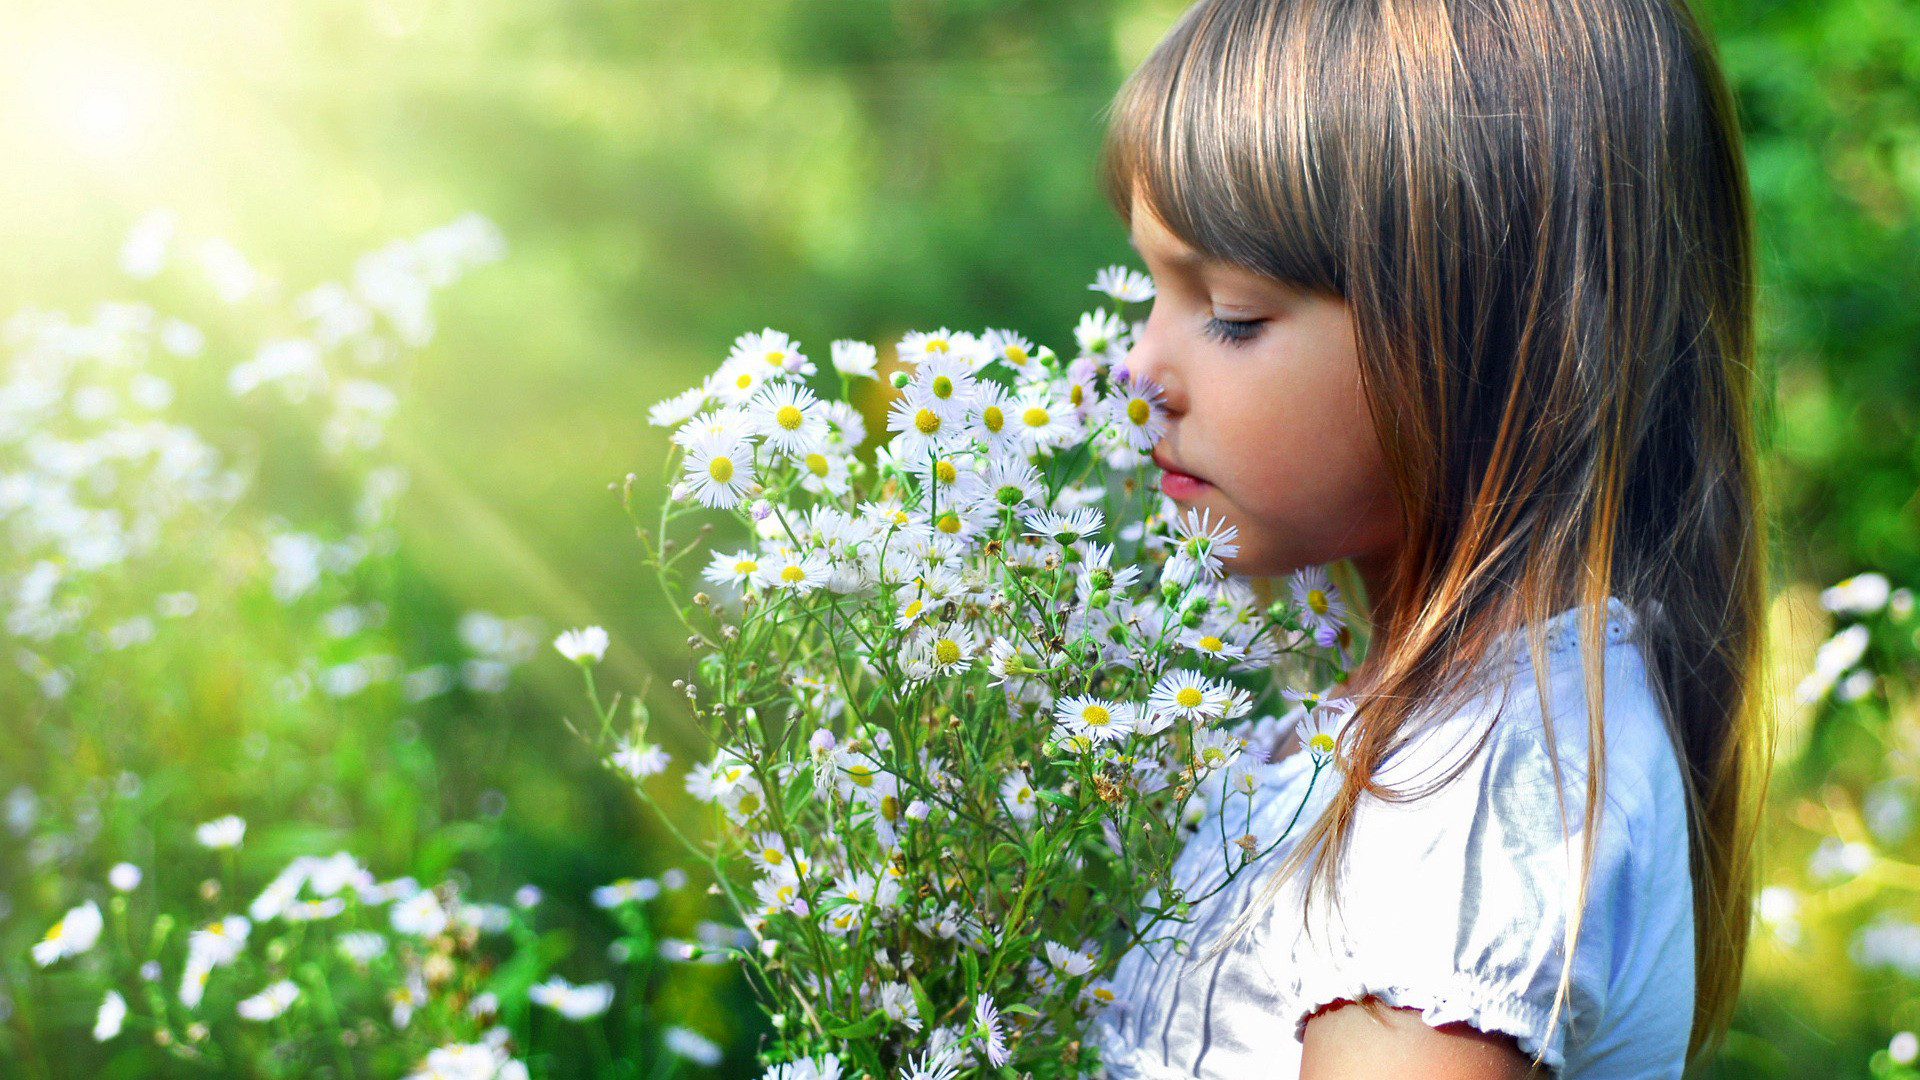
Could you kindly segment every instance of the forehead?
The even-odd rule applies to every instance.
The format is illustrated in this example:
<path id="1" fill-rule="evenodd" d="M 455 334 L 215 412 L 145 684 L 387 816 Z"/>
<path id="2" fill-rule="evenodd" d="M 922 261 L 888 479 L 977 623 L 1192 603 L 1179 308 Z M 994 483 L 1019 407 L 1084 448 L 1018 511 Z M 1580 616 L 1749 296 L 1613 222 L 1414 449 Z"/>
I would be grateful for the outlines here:
<path id="1" fill-rule="evenodd" d="M 1130 245 L 1144 256 L 1179 267 L 1193 268 L 1212 261 L 1194 250 L 1172 233 L 1153 211 L 1149 202 L 1137 194 L 1132 199 L 1130 218 L 1131 222 Z"/>

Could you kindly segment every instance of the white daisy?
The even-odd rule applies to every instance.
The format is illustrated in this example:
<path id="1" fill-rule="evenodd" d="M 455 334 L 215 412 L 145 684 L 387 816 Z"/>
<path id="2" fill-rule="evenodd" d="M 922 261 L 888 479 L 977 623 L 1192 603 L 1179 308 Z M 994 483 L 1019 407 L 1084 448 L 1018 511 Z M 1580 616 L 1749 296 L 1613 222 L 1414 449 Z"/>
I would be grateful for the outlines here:
<path id="1" fill-rule="evenodd" d="M 608 759 L 609 763 L 631 778 L 637 780 L 663 773 L 671 763 L 670 757 L 662 748 L 645 742 L 620 739 Z"/>
<path id="2" fill-rule="evenodd" d="M 850 488 L 849 459 L 844 454 L 815 450 L 799 456 L 801 482 L 804 489 L 812 493 L 839 496 L 846 495 Z"/>
<path id="3" fill-rule="evenodd" d="M 1195 733 L 1192 750 L 1194 767 L 1202 771 L 1210 771 L 1230 767 L 1246 747 L 1246 740 L 1218 729 L 1207 729 Z"/>
<path id="4" fill-rule="evenodd" d="M 752 427 L 744 411 L 736 406 L 728 405 L 697 414 L 679 427 L 671 438 L 676 445 L 686 448 L 706 438 L 744 439 L 752 433 Z"/>
<path id="5" fill-rule="evenodd" d="M 104 1042 L 117 1036 L 120 1032 L 128 1012 L 128 1006 L 123 996 L 116 990 L 108 990 L 97 1010 L 92 1036 L 98 1042 Z"/>
<path id="6" fill-rule="evenodd" d="M 606 1012 L 613 1000 L 614 989 L 611 983 L 605 981 L 575 986 L 559 976 L 552 976 L 544 982 L 534 986 L 528 992 L 530 1001 L 554 1010 L 567 1019 L 581 1021 L 592 1019 Z"/>
<path id="7" fill-rule="evenodd" d="M 1132 732 L 1136 717 L 1133 705 L 1082 695 L 1065 698 L 1056 703 L 1054 713 L 1060 729 L 1067 735 L 1085 737 L 1095 744 L 1122 738 Z"/>
<path id="8" fill-rule="evenodd" d="M 914 393 L 924 402 L 941 412 L 942 416 L 951 421 L 963 421 L 973 403 L 976 381 L 966 360 L 956 355 L 941 354 L 927 357 L 919 364 L 908 392 Z"/>
<path id="9" fill-rule="evenodd" d="M 1316 643 L 1324 648 L 1333 647 L 1344 624 L 1347 610 L 1341 595 L 1331 582 L 1324 567 L 1312 566 L 1297 571 L 1289 577 L 1289 587 L 1294 600 L 1301 610 L 1302 627 L 1312 634 Z"/>
<path id="10" fill-rule="evenodd" d="M 983 380 L 975 384 L 973 391 L 973 406 L 968 418 L 973 436 L 986 446 L 989 452 L 996 455 L 1009 452 L 1019 445 L 1019 433 L 1013 413 L 1013 401 L 1000 385 L 990 381 Z"/>
<path id="11" fill-rule="evenodd" d="M 831 343 L 831 364 L 842 377 L 855 378 L 877 378 L 878 353 L 871 343 L 850 339 L 841 339 Z"/>
<path id="12" fill-rule="evenodd" d="M 1083 355 L 1099 359 L 1112 359 L 1124 355 L 1128 346 L 1128 325 L 1116 314 L 1105 310 L 1083 313 L 1074 331 L 1076 341 Z"/>
<path id="13" fill-rule="evenodd" d="M 46 967 L 60 959 L 81 955 L 94 947 L 98 940 L 103 926 L 103 919 L 98 905 L 90 899 L 84 904 L 72 908 L 46 932 L 41 941 L 35 944 L 31 950 L 33 958 L 39 966 Z"/>
<path id="14" fill-rule="evenodd" d="M 1219 660 L 1240 660 L 1246 657 L 1245 648 L 1209 629 L 1200 628 L 1182 633 L 1179 640 L 1182 645 L 1207 658 Z"/>
<path id="15" fill-rule="evenodd" d="M 998 329 L 988 329 L 983 337 L 982 346 L 993 359 L 1016 371 L 1027 369 L 1035 354 L 1035 348 L 1030 340 L 1010 330 Z"/>
<path id="16" fill-rule="evenodd" d="M 733 405 L 741 405 L 752 399 L 778 372 L 749 357 L 743 361 L 730 358 L 706 380 L 702 389 L 706 395 Z"/>
<path id="17" fill-rule="evenodd" d="M 1163 393 L 1157 385 L 1147 379 L 1133 378 L 1106 399 L 1107 410 L 1114 429 L 1127 447 L 1138 453 L 1148 453 L 1165 433 L 1166 427 Z"/>
<path id="18" fill-rule="evenodd" d="M 985 1053 L 990 1065 L 996 1069 L 1008 1063 L 1010 1056 L 998 1009 L 990 995 L 982 994 L 977 999 L 974 1011 L 974 1021 L 985 1042 Z"/>
<path id="19" fill-rule="evenodd" d="M 892 400 L 887 417 L 887 428 L 895 436 L 889 447 L 897 460 L 924 460 L 946 451 L 964 434 L 965 428 L 962 421 L 945 413 L 942 408 L 910 391 Z"/>
<path id="20" fill-rule="evenodd" d="M 741 367 L 759 366 L 772 375 L 814 375 L 817 369 L 801 352 L 797 343 L 784 333 L 767 328 L 759 332 L 744 334 L 735 339 L 727 363 Z"/>
<path id="21" fill-rule="evenodd" d="M 1050 388 L 1044 385 L 1024 387 L 1018 394 L 1012 408 L 1016 431 L 1024 443 L 1033 451 L 1046 452 L 1070 442 L 1075 433 L 1071 407 L 1054 399 Z"/>
<path id="22" fill-rule="evenodd" d="M 1104 515 L 1100 510 L 1093 508 L 1085 508 L 1069 512 L 1043 511 L 1028 515 L 1026 523 L 1029 527 L 1029 535 L 1051 539 L 1064 546 L 1071 546 L 1100 531 L 1104 524 Z"/>
<path id="23" fill-rule="evenodd" d="M 684 482 L 690 485 L 690 497 L 711 508 L 732 509 L 757 488 L 750 444 L 743 440 L 721 436 L 706 436 L 688 446 L 684 464 Z"/>
<path id="24" fill-rule="evenodd" d="M 1220 682 L 1195 671 L 1175 670 L 1161 677 L 1150 694 L 1148 706 L 1151 711 L 1185 721 L 1202 723 L 1222 716 L 1228 699 L 1227 687 Z"/>
<path id="25" fill-rule="evenodd" d="M 1141 572 L 1139 566 L 1112 567 L 1114 549 L 1110 544 L 1089 544 L 1084 553 L 1076 586 L 1077 594 L 1084 604 L 1097 594 L 1127 590 L 1133 586 Z"/>
<path id="26" fill-rule="evenodd" d="M 235 1004 L 236 1013 L 242 1018 L 255 1022 L 268 1022 L 280 1016 L 300 997 L 299 989 L 292 981 L 283 979 L 268 986 L 258 993 Z"/>
<path id="27" fill-rule="evenodd" d="M 648 413 L 649 423 L 654 426 L 665 427 L 676 427 L 690 419 L 706 406 L 709 397 L 705 386 L 695 386 L 651 406 Z"/>
<path id="28" fill-rule="evenodd" d="M 1339 741 L 1354 713 L 1354 704 L 1350 699 L 1340 698 L 1325 702 L 1311 709 L 1299 727 L 1301 736 L 1316 765 L 1325 763 L 1335 758 Z"/>
<path id="29" fill-rule="evenodd" d="M 703 572 L 704 579 L 717 586 L 731 586 L 744 588 L 759 583 L 761 563 L 755 554 L 745 549 L 731 553 L 716 551 L 711 555 L 709 564 Z"/>
<path id="30" fill-rule="evenodd" d="M 831 567 L 823 553 L 815 551 L 806 553 L 796 558 L 780 555 L 773 556 L 763 567 L 760 579 L 763 584 L 770 588 L 791 591 L 800 595 L 806 595 L 824 586 L 830 577 Z"/>
<path id="31" fill-rule="evenodd" d="M 969 371 L 974 366 L 969 359 L 980 354 L 980 343 L 974 335 L 959 331 L 953 331 L 943 328 L 930 332 L 913 331 L 903 336 L 896 349 L 900 362 L 907 364 L 919 364 L 933 358 L 951 357 L 969 360 Z"/>
<path id="32" fill-rule="evenodd" d="M 1038 799 L 1030 779 L 1024 771 L 1016 771 L 1009 774 L 1001 784 L 999 790 L 1000 799 L 1010 816 L 1021 822 L 1030 821 L 1037 815 Z"/>
<path id="33" fill-rule="evenodd" d="M 757 433 L 764 437 L 766 445 L 790 457 L 800 458 L 823 447 L 828 434 L 827 422 L 816 396 L 804 386 L 783 381 L 770 386 L 753 400 L 748 409 L 748 415 Z"/>
<path id="34" fill-rule="evenodd" d="M 209 849 L 217 850 L 237 848 L 241 844 L 246 828 L 246 821 L 235 815 L 227 815 L 196 826 L 196 839 L 200 845 Z"/>
<path id="35" fill-rule="evenodd" d="M 991 459 L 981 477 L 979 496 L 985 505 L 990 505 L 997 510 L 1016 510 L 1023 506 L 1040 506 L 1045 500 L 1045 484 L 1040 472 L 1024 459 L 1007 456 Z"/>
<path id="36" fill-rule="evenodd" d="M 596 663 L 602 660 L 609 643 L 609 636 L 604 628 L 597 625 L 564 631 L 554 639 L 553 644 L 556 650 L 567 659 L 575 663 Z"/>
<path id="37" fill-rule="evenodd" d="M 1065 977 L 1079 977 L 1090 973 L 1098 961 L 1083 950 L 1070 948 L 1052 941 L 1045 941 L 1042 946 L 1049 965 Z"/>
<path id="38" fill-rule="evenodd" d="M 1094 283 L 1087 287 L 1123 303 L 1137 303 L 1152 299 L 1156 293 L 1150 277 L 1138 271 L 1118 265 L 1112 265 L 1098 271 Z"/>
<path id="39" fill-rule="evenodd" d="M 1223 561 L 1238 554 L 1237 527 L 1227 523 L 1224 517 L 1214 520 L 1210 510 L 1189 508 L 1172 520 L 1170 548 L 1172 553 L 1163 571 L 1163 579 L 1185 584 L 1214 579 L 1224 576 Z"/>

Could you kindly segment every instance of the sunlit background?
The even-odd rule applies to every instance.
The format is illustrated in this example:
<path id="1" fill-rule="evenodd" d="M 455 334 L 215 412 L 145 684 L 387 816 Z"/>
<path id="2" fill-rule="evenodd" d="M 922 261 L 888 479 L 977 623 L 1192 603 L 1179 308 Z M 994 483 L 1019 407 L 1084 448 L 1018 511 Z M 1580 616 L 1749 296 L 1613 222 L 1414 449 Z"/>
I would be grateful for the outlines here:
<path id="1" fill-rule="evenodd" d="M 581 713 L 577 675 L 546 644 L 558 628 L 599 622 L 613 635 L 601 685 L 641 692 L 661 708 L 660 740 L 679 757 L 699 751 L 666 702 L 685 651 L 647 578 L 614 486 L 631 471 L 651 493 L 666 443 L 645 407 L 705 375 L 740 333 L 772 325 L 821 357 L 833 337 L 892 342 L 907 328 L 1008 326 L 1057 344 L 1085 305 L 1092 269 L 1132 255 L 1092 181 L 1102 108 L 1183 5 L 1167 0 L 796 0 L 614 3 L 465 0 L 6 3 L 0 31 L 0 313 L 59 311 L 96 326 L 106 300 L 147 305 L 152 317 L 106 313 L 167 389 L 115 368 L 101 406 L 35 429 L 23 322 L 0 350 L 0 606 L 23 612 L 33 585 L 58 578 L 80 605 L 69 628 L 0 627 L 0 1075 L 401 1075 L 431 1046 L 394 1033 L 389 999 L 368 999 L 354 1059 L 277 1052 L 270 1030 L 247 1038 L 140 1027 L 100 1044 L 89 1034 L 106 985 L 139 994 L 140 976 L 93 961 L 41 970 L 27 951 L 71 905 L 112 898 L 107 868 L 126 860 L 145 869 L 125 915 L 143 942 L 157 912 L 194 922 L 242 908 L 293 855 L 350 851 L 383 881 L 407 874 L 513 910 L 531 938 L 489 954 L 652 1002 L 593 1027 L 527 1016 L 537 1075 L 746 1075 L 761 1029 L 745 990 L 719 965 L 662 961 L 638 978 L 633 949 L 697 938 L 711 910 L 698 879 L 653 901 L 644 937 L 590 900 L 595 886 L 665 873 L 677 863 L 628 791 L 563 724 Z M 1715 0 L 1705 5 L 1743 108 L 1763 249 L 1764 372 L 1778 391 L 1764 419 L 1777 515 L 1778 661 L 1784 752 L 1771 797 L 1767 900 L 1737 1031 L 1713 1076 L 1894 1076 L 1907 1054 L 1895 1034 L 1920 1025 L 1920 870 L 1911 809 L 1919 780 L 1913 622 L 1877 608 L 1863 666 L 1905 677 L 1827 675 L 1852 701 L 1796 699 L 1818 645 L 1842 625 L 1818 590 L 1864 570 L 1920 586 L 1920 11 L 1906 0 Z M 240 479 L 196 509 L 168 510 L 152 548 L 88 568 L 48 544 L 47 444 L 111 426 L 110 407 L 166 414 Z M 375 332 L 310 349 L 331 281 L 380 313 Z M 231 859 L 197 845 L 193 826 L 229 812 L 249 822 Z M 716 1067 L 657 1045 L 669 1024 L 711 1041 L 728 1056 Z M 132 505 L 138 493 L 80 478 L 96 506 Z M 293 591 L 299 544 L 312 538 L 313 585 Z M 182 926 L 164 956 L 162 990 L 173 996 Z M 409 253 L 366 264 L 364 253 L 426 234 Z"/>

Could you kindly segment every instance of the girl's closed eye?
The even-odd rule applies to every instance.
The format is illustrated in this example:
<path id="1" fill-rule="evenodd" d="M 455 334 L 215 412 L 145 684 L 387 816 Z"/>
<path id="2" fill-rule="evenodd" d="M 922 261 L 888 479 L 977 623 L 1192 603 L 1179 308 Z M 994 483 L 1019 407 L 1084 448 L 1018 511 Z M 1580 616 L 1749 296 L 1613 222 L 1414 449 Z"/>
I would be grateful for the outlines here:
<path id="1" fill-rule="evenodd" d="M 1267 320 L 1262 319 L 1242 320 L 1231 320 L 1213 316 L 1208 319 L 1204 328 L 1207 334 L 1224 343 L 1232 345 L 1242 344 L 1251 340 L 1258 335 L 1260 326 Z"/>

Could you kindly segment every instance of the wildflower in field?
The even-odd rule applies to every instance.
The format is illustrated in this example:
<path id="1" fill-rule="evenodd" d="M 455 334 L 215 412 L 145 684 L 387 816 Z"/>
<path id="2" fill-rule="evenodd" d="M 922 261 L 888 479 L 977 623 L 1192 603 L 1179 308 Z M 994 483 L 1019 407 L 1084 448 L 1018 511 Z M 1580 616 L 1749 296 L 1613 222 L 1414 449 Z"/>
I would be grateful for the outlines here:
<path id="1" fill-rule="evenodd" d="M 1336 642 L 1339 631 L 1345 626 L 1346 606 L 1338 591 L 1332 584 L 1324 568 L 1315 566 L 1302 569 L 1289 576 L 1289 586 L 1294 601 L 1301 609 L 1302 627 L 1313 635 L 1315 642 L 1322 647 L 1330 647 Z"/>
<path id="2" fill-rule="evenodd" d="M 1187 584 L 1219 578 L 1224 574 L 1223 561 L 1238 554 L 1238 529 L 1223 518 L 1215 520 L 1210 510 L 1189 508 L 1171 521 L 1171 556 L 1163 573 L 1166 580 Z"/>
<path id="3" fill-rule="evenodd" d="M 900 1080 L 957 1080 L 961 1063 L 959 1056 L 952 1047 L 937 1049 L 928 1049 L 917 1058 L 910 1057 L 903 1059 Z"/>
<path id="4" fill-rule="evenodd" d="M 592 1019 L 606 1012 L 614 997 L 614 988 L 610 982 L 598 982 L 581 985 L 573 985 L 560 976 L 553 976 L 529 990 L 529 1001 L 552 1009 L 567 1019 L 581 1021 Z"/>
<path id="5" fill-rule="evenodd" d="M 1204 629 L 1183 632 L 1179 638 L 1180 644 L 1205 658 L 1217 660 L 1235 661 L 1244 659 L 1248 655 L 1245 647 L 1217 633 Z"/>
<path id="6" fill-rule="evenodd" d="M 648 409 L 648 420 L 652 426 L 676 428 L 690 420 L 706 406 L 710 400 L 706 386 L 695 386 L 655 404 Z"/>
<path id="7" fill-rule="evenodd" d="M 1122 738 L 1132 732 L 1136 718 L 1134 707 L 1128 704 L 1087 696 L 1073 696 L 1056 703 L 1054 714 L 1061 732 L 1068 737 L 1079 736 L 1096 743 Z"/>
<path id="8" fill-rule="evenodd" d="M 794 383 L 781 382 L 766 387 L 748 406 L 749 421 L 768 447 L 789 457 L 799 459 L 824 447 L 828 432 L 827 420 L 818 398 L 804 386 Z"/>
<path id="9" fill-rule="evenodd" d="M 722 435 L 700 437 L 687 448 L 684 465 L 685 482 L 690 485 L 690 497 L 710 508 L 732 509 L 757 488 L 751 446 L 743 439 Z"/>
<path id="10" fill-rule="evenodd" d="M 733 343 L 726 364 L 744 367 L 760 366 L 771 376 L 799 375 L 804 376 L 815 374 L 817 369 L 800 350 L 799 345 L 786 334 L 766 327 L 761 332 L 741 334 Z"/>
<path id="11" fill-rule="evenodd" d="M 764 1075 L 763 1080 L 842 1080 L 843 1072 L 841 1062 L 836 1054 L 829 1053 L 821 1056 L 772 1066 Z"/>
<path id="12" fill-rule="evenodd" d="M 1100 531 L 1104 524 L 1104 516 L 1098 509 L 1086 508 L 1067 512 L 1043 511 L 1030 514 L 1026 520 L 1030 535 L 1053 540 L 1063 546 L 1071 546 Z"/>
<path id="13" fill-rule="evenodd" d="M 300 996 L 299 988 L 292 981 L 283 979 L 268 986 L 258 993 L 236 1003 L 236 1012 L 241 1018 L 256 1022 L 266 1022 L 283 1015 Z"/>
<path id="14" fill-rule="evenodd" d="M 602 660 L 609 643 L 608 633 L 599 625 L 564 631 L 554 639 L 553 645 L 562 656 L 575 663 L 596 663 Z"/>
<path id="15" fill-rule="evenodd" d="M 445 931 L 450 921 L 447 913 L 438 896 L 431 890 L 424 890 L 394 905 L 389 911 L 389 922 L 396 933 L 425 938 L 434 937 Z"/>
<path id="16" fill-rule="evenodd" d="M 830 348 L 832 366 L 842 377 L 855 378 L 877 378 L 878 350 L 870 343 L 849 339 L 840 339 L 832 342 Z"/>
<path id="17" fill-rule="evenodd" d="M 1208 772 L 1229 767 L 1238 759 L 1247 744 L 1243 738 L 1215 729 L 1195 732 L 1192 745 L 1193 763 L 1197 771 Z"/>
<path id="18" fill-rule="evenodd" d="M 1339 739 L 1354 711 L 1354 703 L 1348 698 L 1336 698 L 1321 703 L 1310 709 L 1300 725 L 1301 737 L 1316 764 L 1324 763 L 1333 759 Z"/>
<path id="19" fill-rule="evenodd" d="M 829 450 L 815 450 L 799 456 L 798 461 L 801 467 L 801 483 L 804 490 L 816 494 L 843 496 L 850 490 L 850 461 L 847 455 Z"/>
<path id="20" fill-rule="evenodd" d="M 1083 356 L 1102 361 L 1116 360 L 1125 354 L 1128 346 L 1128 325 L 1115 313 L 1103 310 L 1083 313 L 1074 330 L 1074 336 Z"/>
<path id="21" fill-rule="evenodd" d="M 1163 392 L 1157 385 L 1146 379 L 1131 379 L 1123 390 L 1111 396 L 1106 402 L 1110 422 L 1124 445 L 1138 453 L 1148 453 L 1165 433 L 1166 427 Z"/>
<path id="22" fill-rule="evenodd" d="M 39 966 L 46 967 L 60 959 L 81 955 L 95 946 L 103 927 L 103 919 L 97 903 L 91 900 L 71 909 L 45 933 L 41 941 L 32 947 L 32 957 Z"/>
<path id="23" fill-rule="evenodd" d="M 670 756 L 660 747 L 641 740 L 631 740 L 622 737 L 616 743 L 615 748 L 608 758 L 610 764 L 629 777 L 636 780 L 663 773 L 670 764 Z"/>
<path id="24" fill-rule="evenodd" d="M 896 460 L 905 461 L 925 460 L 949 450 L 965 434 L 965 426 L 962 419 L 945 411 L 943 405 L 910 388 L 908 392 L 892 400 L 887 417 L 887 430 L 895 434 L 889 448 Z"/>
<path id="25" fill-rule="evenodd" d="M 108 880 L 110 885 L 118 892 L 130 892 L 139 886 L 143 875 L 139 867 L 129 863 L 123 862 L 115 864 L 109 871 Z"/>
<path id="26" fill-rule="evenodd" d="M 237 848 L 242 843 L 247 823 L 237 815 L 227 815 L 196 826 L 196 839 L 201 846 L 214 850 Z"/>
<path id="27" fill-rule="evenodd" d="M 1148 705 L 1150 711 L 1185 721 L 1201 723 L 1222 717 L 1230 694 L 1226 685 L 1197 672 L 1177 669 L 1165 675 L 1157 682 L 1150 695 Z"/>
<path id="28" fill-rule="evenodd" d="M 657 880 L 649 878 L 622 878 L 610 884 L 597 887 L 591 891 L 591 899 L 595 906 L 604 909 L 612 909 L 624 904 L 650 901 L 659 895 L 661 888 Z"/>
<path id="29" fill-rule="evenodd" d="M 92 1034 L 96 1042 L 105 1042 L 117 1036 L 121 1030 L 128 1012 L 126 999 L 116 990 L 108 990 L 97 1010 Z"/>
<path id="30" fill-rule="evenodd" d="M 734 788 L 751 780 L 751 767 L 744 759 L 723 749 L 712 761 L 694 766 L 685 776 L 685 786 L 688 793 L 703 801 L 716 801 Z"/>
<path id="31" fill-rule="evenodd" d="M 527 1080 L 528 1074 L 525 1064 L 509 1057 L 503 1046 L 487 1042 L 466 1044 L 449 1044 L 430 1051 L 418 1071 L 408 1075 L 405 1080 Z"/>
<path id="32" fill-rule="evenodd" d="M 1020 822 L 1030 821 L 1037 815 L 1038 799 L 1030 778 L 1023 770 L 1011 773 L 1002 781 L 999 792 L 1001 803 L 1011 817 Z"/>
<path id="33" fill-rule="evenodd" d="M 1078 433 L 1071 406 L 1054 398 L 1051 388 L 1043 384 L 1024 387 L 1018 391 L 1011 408 L 1015 429 L 1028 449 L 1035 452 L 1047 453 L 1071 440 Z"/>
<path id="34" fill-rule="evenodd" d="M 1155 291 L 1151 278 L 1137 270 L 1113 264 L 1098 271 L 1094 282 L 1089 288 L 1122 303 L 1134 303 L 1143 302 L 1154 297 Z"/>
<path id="35" fill-rule="evenodd" d="M 757 586 L 761 575 L 761 563 L 755 554 L 744 549 L 730 553 L 715 551 L 703 573 L 705 580 L 714 585 L 740 587 Z"/>
<path id="36" fill-rule="evenodd" d="M 696 1064 L 710 1068 L 718 1065 L 723 1057 L 722 1049 L 712 1041 L 684 1027 L 670 1025 L 662 1031 L 662 1042 L 668 1050 Z"/>
<path id="37" fill-rule="evenodd" d="M 1093 970 L 1098 960 L 1083 949 L 1076 949 L 1051 941 L 1045 941 L 1043 945 L 1043 951 L 1050 966 L 1061 975 L 1069 978 L 1087 975 Z"/>
<path id="38" fill-rule="evenodd" d="M 976 1029 L 984 1042 L 985 1054 L 990 1065 L 996 1068 L 1006 1064 L 1010 1056 L 997 1005 L 989 994 L 981 994 L 976 1000 L 973 1016 Z"/>
<path id="39" fill-rule="evenodd" d="M 807 595 L 825 586 L 830 578 L 831 567 L 823 553 L 813 551 L 796 556 L 781 554 L 772 555 L 761 565 L 760 580 L 768 588 L 803 595 Z"/>
<path id="40" fill-rule="evenodd" d="M 351 931 L 336 939 L 335 946 L 342 956 L 355 965 L 363 968 L 386 953 L 388 947 L 386 939 L 377 933 L 368 931 Z"/>
<path id="41" fill-rule="evenodd" d="M 982 350 L 993 360 L 997 361 L 1016 373 L 1025 371 L 1037 354 L 1034 342 L 1012 330 L 998 329 L 988 329 L 981 339 Z"/>

